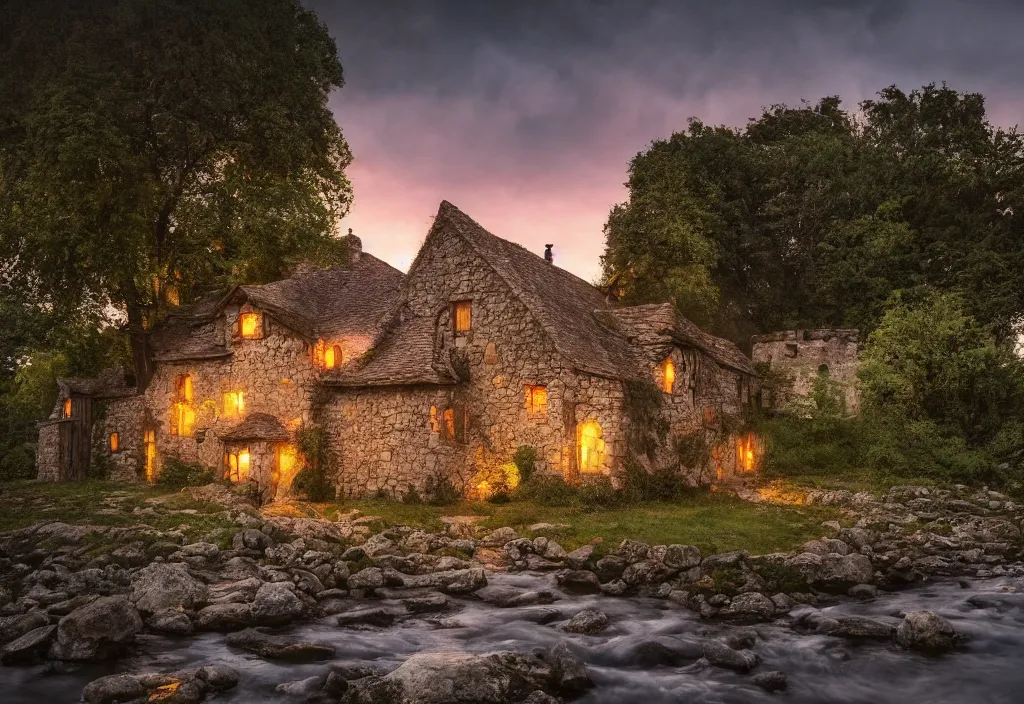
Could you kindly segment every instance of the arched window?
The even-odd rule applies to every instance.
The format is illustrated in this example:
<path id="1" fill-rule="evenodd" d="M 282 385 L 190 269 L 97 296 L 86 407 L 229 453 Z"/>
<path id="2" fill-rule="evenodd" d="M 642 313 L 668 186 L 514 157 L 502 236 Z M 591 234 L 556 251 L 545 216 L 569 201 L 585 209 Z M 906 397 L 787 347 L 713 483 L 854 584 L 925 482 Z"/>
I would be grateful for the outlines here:
<path id="1" fill-rule="evenodd" d="M 334 369 L 342 364 L 343 360 L 341 345 L 333 345 L 326 348 L 324 355 L 324 365 L 326 369 Z"/>
<path id="2" fill-rule="evenodd" d="M 666 358 L 662 364 L 662 381 L 661 386 L 664 393 L 672 394 L 674 392 L 675 374 L 675 366 L 671 358 Z"/>
<path id="3" fill-rule="evenodd" d="M 190 403 L 193 399 L 193 381 L 190 374 L 185 374 L 175 377 L 175 396 L 177 401 L 181 402 Z"/>
<path id="4" fill-rule="evenodd" d="M 579 468 L 581 473 L 598 473 L 603 470 L 605 454 L 605 443 L 603 439 L 603 432 L 600 424 L 595 421 L 588 421 L 579 426 Z"/>
<path id="5" fill-rule="evenodd" d="M 821 364 L 818 368 L 818 374 L 822 376 L 828 376 L 830 372 L 829 368 L 827 364 Z"/>
<path id="6" fill-rule="evenodd" d="M 257 338 L 262 337 L 261 319 L 259 314 L 254 312 L 247 312 L 240 315 L 238 319 L 238 333 L 241 338 Z"/>

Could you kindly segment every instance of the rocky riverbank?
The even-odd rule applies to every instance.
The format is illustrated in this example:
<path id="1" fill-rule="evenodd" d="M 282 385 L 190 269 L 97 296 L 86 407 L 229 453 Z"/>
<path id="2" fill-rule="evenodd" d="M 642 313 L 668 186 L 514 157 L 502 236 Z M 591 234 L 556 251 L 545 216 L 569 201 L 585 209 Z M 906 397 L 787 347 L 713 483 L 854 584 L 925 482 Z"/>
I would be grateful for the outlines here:
<path id="1" fill-rule="evenodd" d="M 965 639 L 948 620 L 925 609 L 903 608 L 897 619 L 831 613 L 831 605 L 873 601 L 883 592 L 937 579 L 1022 576 L 1020 508 L 1004 495 L 958 488 L 896 487 L 880 498 L 844 492 L 813 492 L 796 499 L 842 507 L 844 520 L 822 526 L 823 536 L 793 553 L 753 556 L 741 551 L 704 556 L 695 545 L 651 546 L 628 540 L 610 550 L 599 544 L 567 551 L 554 539 L 558 526 L 533 525 L 524 537 L 509 528 L 483 530 L 470 518 L 450 517 L 442 534 L 398 526 L 374 533 L 372 516 L 340 515 L 333 520 L 263 516 L 220 486 L 190 490 L 199 498 L 224 503 L 224 518 L 237 527 L 229 546 L 145 526 L 115 528 L 47 522 L 0 536 L 0 659 L 7 666 L 43 668 L 40 673 L 91 664 L 129 663 L 148 638 L 201 639 L 215 633 L 229 649 L 271 662 L 324 663 L 325 673 L 280 693 L 310 702 L 546 702 L 577 697 L 596 683 L 578 652 L 578 641 L 616 628 L 616 620 L 590 598 L 661 599 L 667 608 L 684 608 L 722 629 L 719 636 L 679 645 L 647 644 L 651 663 L 698 661 L 745 677 L 765 692 L 786 688 L 787 675 L 770 668 L 752 648 L 759 637 L 749 624 L 773 624 L 799 636 L 888 643 L 892 648 L 937 653 L 957 648 Z M 386 672 L 337 663 L 333 639 L 312 640 L 296 634 L 300 624 L 314 623 L 364 636 L 410 627 L 443 630 L 457 625 L 459 613 L 475 602 L 558 635 L 533 651 L 479 653 L 417 652 Z M 197 702 L 212 696 L 228 697 L 238 678 L 229 667 L 212 663 L 186 669 L 112 674 L 89 683 L 81 694 L 87 702 L 144 701 Z M 505 573 L 543 576 L 523 584 L 499 576 Z M 750 499 L 780 498 L 767 491 Z M 140 511 L 164 510 L 156 502 Z M 991 606 L 978 596 L 977 609 Z"/>

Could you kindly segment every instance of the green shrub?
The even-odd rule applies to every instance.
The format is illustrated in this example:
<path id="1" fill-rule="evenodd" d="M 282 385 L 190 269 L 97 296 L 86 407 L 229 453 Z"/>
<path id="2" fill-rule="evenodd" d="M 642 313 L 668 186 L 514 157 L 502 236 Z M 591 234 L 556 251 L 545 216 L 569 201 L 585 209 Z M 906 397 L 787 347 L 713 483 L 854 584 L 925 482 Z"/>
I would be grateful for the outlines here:
<path id="1" fill-rule="evenodd" d="M 691 492 L 691 488 L 687 485 L 679 467 L 665 467 L 649 471 L 634 461 L 627 461 L 625 470 L 622 479 L 624 497 L 627 502 L 634 503 L 653 501 L 672 501 L 680 499 Z"/>
<path id="2" fill-rule="evenodd" d="M 16 446 L 0 454 L 0 481 L 11 481 L 21 479 L 29 479 L 35 477 L 35 468 L 32 456 L 24 447 Z"/>
<path id="3" fill-rule="evenodd" d="M 333 463 L 333 457 L 330 451 L 330 439 L 326 430 L 320 426 L 309 424 L 303 424 L 296 433 L 296 445 L 304 461 L 303 467 L 293 480 L 292 487 L 312 502 L 324 502 L 332 500 L 336 495 L 336 489 L 331 479 Z"/>
<path id="4" fill-rule="evenodd" d="M 413 485 L 409 484 L 406 492 L 402 496 L 402 503 L 409 505 L 418 505 L 423 503 L 422 498 L 419 493 Z"/>
<path id="5" fill-rule="evenodd" d="M 512 461 L 518 470 L 520 483 L 528 482 L 532 476 L 535 468 L 537 453 L 535 447 L 523 445 L 519 447 L 512 457 Z"/>
<path id="6" fill-rule="evenodd" d="M 167 457 L 163 462 L 156 480 L 156 484 L 176 488 L 181 488 L 189 486 L 200 486 L 208 484 L 215 480 L 215 471 L 199 463 L 186 462 L 174 457 Z"/>
<path id="7" fill-rule="evenodd" d="M 425 486 L 425 495 L 428 503 L 435 506 L 445 506 L 457 503 L 462 497 L 459 491 L 446 476 L 435 474 L 428 477 Z"/>
<path id="8" fill-rule="evenodd" d="M 577 494 L 576 488 L 565 481 L 560 475 L 544 474 L 533 476 L 529 481 L 522 484 L 518 487 L 515 493 L 516 498 L 528 501 L 532 501 L 546 506 L 565 507 L 572 506 L 576 502 Z"/>

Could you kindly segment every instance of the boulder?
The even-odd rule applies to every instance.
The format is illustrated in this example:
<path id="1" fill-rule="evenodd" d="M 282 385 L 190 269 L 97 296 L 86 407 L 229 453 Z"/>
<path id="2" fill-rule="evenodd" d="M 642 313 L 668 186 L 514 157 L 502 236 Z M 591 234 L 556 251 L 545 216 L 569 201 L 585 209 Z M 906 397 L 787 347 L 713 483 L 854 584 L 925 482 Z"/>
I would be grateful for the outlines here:
<path id="1" fill-rule="evenodd" d="M 608 616 L 603 612 L 594 608 L 588 608 L 579 612 L 560 628 L 566 632 L 584 634 L 593 634 L 602 631 L 608 627 L 609 623 Z"/>
<path id="2" fill-rule="evenodd" d="M 112 675 L 102 677 L 87 684 L 82 693 L 82 700 L 87 704 L 115 704 L 119 702 L 127 702 L 144 697 L 147 693 L 147 689 L 143 686 L 138 677 L 131 675 Z"/>
<path id="3" fill-rule="evenodd" d="M 546 590 L 540 591 L 524 591 L 513 587 L 495 586 L 487 586 L 475 591 L 475 596 L 486 603 L 502 608 L 510 608 L 553 603 L 554 595 Z"/>
<path id="4" fill-rule="evenodd" d="M 719 610 L 718 615 L 723 618 L 740 621 L 751 622 L 772 620 L 775 616 L 776 606 L 770 598 L 758 592 L 752 592 L 738 595 L 732 598 L 730 602 Z"/>
<path id="5" fill-rule="evenodd" d="M 749 650 L 734 650 L 725 643 L 717 640 L 709 640 L 702 644 L 704 657 L 713 665 L 744 673 L 748 672 L 760 663 L 760 657 Z"/>
<path id="6" fill-rule="evenodd" d="M 134 575 L 131 582 L 131 600 L 139 611 L 145 614 L 153 614 L 168 610 L 182 608 L 190 610 L 202 606 L 207 597 L 207 590 L 205 585 L 192 577 L 185 565 L 180 563 L 154 563 L 143 568 Z"/>
<path id="7" fill-rule="evenodd" d="M 855 639 L 869 639 L 888 640 L 892 638 L 896 631 L 896 627 L 890 624 L 862 617 L 842 617 L 835 619 L 824 619 L 819 627 L 819 631 L 831 636 Z"/>
<path id="8" fill-rule="evenodd" d="M 142 628 L 143 622 L 137 610 L 126 597 L 120 595 L 100 598 L 73 611 L 60 621 L 50 655 L 56 659 L 76 661 L 101 660 L 118 656 Z"/>
<path id="9" fill-rule="evenodd" d="M 0 618 L 0 643 L 5 643 L 18 638 L 33 630 L 50 624 L 50 620 L 45 612 L 36 610 L 28 613 L 4 617 Z"/>
<path id="10" fill-rule="evenodd" d="M 356 628 L 368 626 L 373 627 L 387 627 L 393 625 L 397 615 L 383 608 L 362 608 L 342 613 L 338 616 L 336 621 L 339 626 L 351 628 Z"/>
<path id="11" fill-rule="evenodd" d="M 376 676 L 350 681 L 345 700 L 347 704 L 507 704 L 511 702 L 521 702 L 537 690 L 544 691 L 549 681 L 551 670 L 539 658 L 510 652 L 499 652 L 480 655 L 461 652 L 428 652 L 413 655 L 394 671 L 382 677 Z"/>
<path id="12" fill-rule="evenodd" d="M 914 611 L 906 614 L 903 620 L 896 630 L 896 641 L 902 647 L 932 653 L 940 653 L 953 649 L 962 640 L 962 636 L 948 620 L 930 611 Z"/>
<path id="13" fill-rule="evenodd" d="M 559 585 L 568 590 L 581 593 L 595 593 L 600 591 L 600 582 L 596 574 L 587 570 L 570 570 L 556 574 L 556 579 Z"/>
<path id="14" fill-rule="evenodd" d="M 654 585 L 659 584 L 669 577 L 672 572 L 662 563 L 655 560 L 643 560 L 630 564 L 624 571 L 621 578 L 627 585 L 632 586 Z"/>
<path id="15" fill-rule="evenodd" d="M 247 627 L 253 624 L 253 616 L 249 605 L 242 603 L 223 603 L 205 607 L 196 614 L 195 626 L 198 630 L 217 631 L 236 631 Z"/>
<path id="16" fill-rule="evenodd" d="M 551 667 L 551 683 L 553 688 L 560 693 L 568 695 L 575 695 L 593 686 L 584 663 L 572 653 L 565 642 L 561 642 L 550 649 L 546 655 L 545 660 Z"/>
<path id="17" fill-rule="evenodd" d="M 757 674 L 753 676 L 751 681 L 757 686 L 771 693 L 787 689 L 788 685 L 788 680 L 786 675 L 779 671 L 765 671 Z"/>
<path id="18" fill-rule="evenodd" d="M 701 565 L 701 553 L 698 547 L 674 544 L 667 546 L 663 560 L 664 564 L 671 569 L 678 570 L 685 570 Z"/>
<path id="19" fill-rule="evenodd" d="M 448 594 L 456 595 L 472 593 L 486 586 L 487 580 L 485 571 L 481 568 L 466 569 L 445 571 L 423 575 L 411 576 L 404 578 L 404 585 L 409 588 L 427 588 L 436 589 Z"/>
<path id="20" fill-rule="evenodd" d="M 626 567 L 626 562 L 623 558 L 613 555 L 609 555 L 601 558 L 596 562 L 594 571 L 601 583 L 611 582 L 620 579 Z"/>
<path id="21" fill-rule="evenodd" d="M 4 665 L 23 664 L 28 664 L 40 661 L 44 658 L 56 633 L 57 626 L 42 626 L 25 634 L 4 646 L 0 651 L 0 660 Z"/>
<path id="22" fill-rule="evenodd" d="M 193 631 L 193 625 L 187 614 L 181 611 L 173 610 L 168 610 L 153 615 L 146 619 L 145 624 L 150 631 L 174 635 L 190 635 Z"/>
<path id="23" fill-rule="evenodd" d="M 383 570 L 377 567 L 367 567 L 349 576 L 347 580 L 348 589 L 376 589 L 385 587 L 385 578 Z"/>
<path id="24" fill-rule="evenodd" d="M 595 549 L 593 545 L 585 545 L 570 552 L 566 555 L 565 560 L 572 569 L 582 569 L 589 561 Z"/>
<path id="25" fill-rule="evenodd" d="M 297 640 L 283 636 L 273 636 L 254 629 L 247 629 L 227 636 L 226 641 L 228 645 L 259 655 L 264 658 L 286 660 L 294 662 L 309 662 L 330 659 L 335 655 L 335 648 L 330 644 Z"/>
<path id="26" fill-rule="evenodd" d="M 650 546 L 642 542 L 626 539 L 620 545 L 616 554 L 624 560 L 628 564 L 632 564 L 647 559 L 650 551 Z"/>
<path id="27" fill-rule="evenodd" d="M 306 610 L 304 602 L 296 595 L 292 584 L 283 582 L 265 583 L 259 588 L 251 605 L 251 614 L 254 622 L 260 625 L 283 625 L 303 616 Z"/>

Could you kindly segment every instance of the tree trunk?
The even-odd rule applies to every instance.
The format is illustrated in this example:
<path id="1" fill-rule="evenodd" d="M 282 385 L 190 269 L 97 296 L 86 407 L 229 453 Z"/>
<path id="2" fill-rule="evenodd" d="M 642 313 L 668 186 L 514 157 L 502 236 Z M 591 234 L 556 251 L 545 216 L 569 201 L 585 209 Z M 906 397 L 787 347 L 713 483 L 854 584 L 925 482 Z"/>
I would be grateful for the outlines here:
<path id="1" fill-rule="evenodd" d="M 136 387 L 140 393 L 147 388 L 154 371 L 148 332 L 145 326 L 143 309 L 137 303 L 129 301 L 127 305 L 129 339 L 136 379 Z"/>

